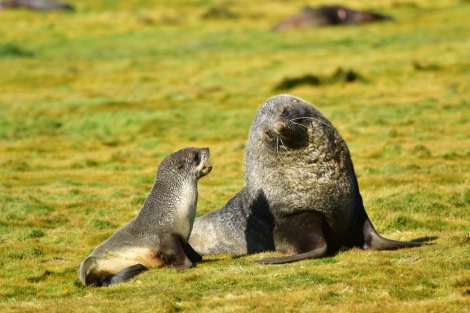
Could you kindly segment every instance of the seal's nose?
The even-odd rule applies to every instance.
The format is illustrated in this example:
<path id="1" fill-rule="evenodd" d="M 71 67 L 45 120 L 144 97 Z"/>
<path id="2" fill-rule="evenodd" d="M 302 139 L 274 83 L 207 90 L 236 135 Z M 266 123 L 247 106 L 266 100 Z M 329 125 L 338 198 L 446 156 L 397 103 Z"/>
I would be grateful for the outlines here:
<path id="1" fill-rule="evenodd" d="M 287 130 L 287 126 L 286 123 L 282 122 L 276 122 L 273 126 L 273 128 L 274 132 L 278 135 L 284 134 Z"/>
<path id="2" fill-rule="evenodd" d="M 271 140 L 273 139 L 273 135 L 272 135 L 270 130 L 269 129 L 265 129 L 263 132 L 264 136 L 267 140 Z"/>

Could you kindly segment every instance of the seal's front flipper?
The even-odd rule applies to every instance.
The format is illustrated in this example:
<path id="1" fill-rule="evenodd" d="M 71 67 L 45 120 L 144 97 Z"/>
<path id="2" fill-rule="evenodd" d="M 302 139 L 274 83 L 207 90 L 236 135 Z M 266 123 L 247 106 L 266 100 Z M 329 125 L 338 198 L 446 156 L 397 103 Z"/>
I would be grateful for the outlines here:
<path id="1" fill-rule="evenodd" d="M 380 250 L 392 250 L 411 247 L 416 247 L 421 246 L 427 244 L 431 244 L 426 242 L 419 242 L 413 241 L 407 242 L 388 239 L 381 236 L 377 233 L 369 219 L 366 219 L 364 223 L 363 229 L 364 243 L 362 247 L 363 249 Z"/>
<path id="2" fill-rule="evenodd" d="M 160 245 L 160 253 L 161 257 L 164 261 L 165 266 L 170 268 L 183 269 L 189 268 L 193 266 L 193 264 L 189 256 L 187 256 L 187 252 L 191 253 L 191 257 L 197 258 L 198 254 L 187 243 L 183 243 L 183 241 L 179 235 L 173 233 L 167 235 L 162 241 Z"/>
<path id="3" fill-rule="evenodd" d="M 307 252 L 294 255 L 290 256 L 278 257 L 261 259 L 261 260 L 254 261 L 254 263 L 261 264 L 278 264 L 289 263 L 301 260 L 308 259 L 317 258 L 321 257 L 325 255 L 327 250 L 327 246 L 325 244 L 324 246 Z"/>
<path id="4" fill-rule="evenodd" d="M 180 265 L 171 265 L 168 267 L 176 269 L 181 270 L 187 269 L 192 267 L 193 265 L 190 261 L 189 263 L 185 263 Z"/>
<path id="5" fill-rule="evenodd" d="M 305 212 L 275 219 L 275 224 L 273 234 L 276 251 L 292 255 L 274 258 L 268 258 L 256 261 L 254 263 L 263 264 L 279 264 L 293 262 L 305 259 L 318 258 L 326 255 L 327 251 L 327 242 L 323 233 L 323 219 L 321 215 L 313 212 Z"/>
<path id="6" fill-rule="evenodd" d="M 195 263 L 201 261 L 202 257 L 191 247 L 188 242 L 184 247 L 182 245 L 178 245 L 179 243 L 174 246 L 174 261 L 169 264 L 169 267 L 182 270 L 183 269 L 187 269 L 193 267 Z"/>
<path id="7" fill-rule="evenodd" d="M 119 283 L 128 281 L 129 280 L 139 274 L 147 270 L 148 269 L 144 266 L 140 264 L 136 264 L 136 265 L 131 266 L 124 269 L 112 276 L 106 279 L 101 282 L 101 286 L 106 286 Z"/>
<path id="8" fill-rule="evenodd" d="M 184 248 L 184 252 L 185 252 L 187 257 L 194 263 L 200 262 L 202 260 L 202 256 L 194 250 L 190 244 L 188 242 Z"/>

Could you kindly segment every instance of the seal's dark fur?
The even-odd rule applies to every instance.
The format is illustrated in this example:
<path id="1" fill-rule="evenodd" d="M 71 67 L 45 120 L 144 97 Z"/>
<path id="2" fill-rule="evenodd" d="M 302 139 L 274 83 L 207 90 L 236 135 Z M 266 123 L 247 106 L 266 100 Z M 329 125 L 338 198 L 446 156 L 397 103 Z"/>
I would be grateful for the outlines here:
<path id="1" fill-rule="evenodd" d="M 279 251 L 289 256 L 262 260 L 259 263 L 285 263 L 307 258 L 319 257 L 336 252 L 343 246 L 356 246 L 366 249 L 383 250 L 422 245 L 422 242 L 403 242 L 386 239 L 377 234 L 368 217 L 364 208 L 348 147 L 338 132 L 326 118 L 312 105 L 298 98 L 288 95 L 279 95 L 267 100 L 259 109 L 251 126 L 246 152 L 245 163 L 246 186 L 221 209 L 196 219 L 191 237 L 189 241 L 195 250 L 202 254 L 231 253 L 239 255 L 272 250 Z"/>

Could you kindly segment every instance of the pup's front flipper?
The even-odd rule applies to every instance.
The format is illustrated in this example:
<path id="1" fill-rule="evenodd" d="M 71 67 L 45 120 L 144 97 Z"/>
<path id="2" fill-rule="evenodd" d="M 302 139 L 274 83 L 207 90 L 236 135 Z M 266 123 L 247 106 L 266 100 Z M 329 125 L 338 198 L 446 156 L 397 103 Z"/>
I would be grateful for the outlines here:
<path id="1" fill-rule="evenodd" d="M 180 236 L 176 234 L 170 234 L 162 240 L 161 245 L 161 252 L 160 250 L 161 257 L 164 262 L 165 266 L 178 269 L 186 269 L 192 267 L 193 265 L 192 259 L 196 259 L 201 258 L 197 252 L 195 252 L 189 244 L 183 242 Z M 186 254 L 189 253 L 189 256 Z"/>

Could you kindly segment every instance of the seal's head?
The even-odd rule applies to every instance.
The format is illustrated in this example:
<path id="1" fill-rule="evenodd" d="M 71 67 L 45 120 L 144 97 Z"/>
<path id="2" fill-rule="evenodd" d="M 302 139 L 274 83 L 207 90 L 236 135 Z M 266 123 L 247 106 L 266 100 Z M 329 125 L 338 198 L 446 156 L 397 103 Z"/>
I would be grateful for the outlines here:
<path id="1" fill-rule="evenodd" d="M 250 134 L 250 140 L 255 143 L 256 142 L 264 147 L 276 152 L 288 151 L 302 148 L 308 145 L 308 127 L 312 122 L 316 111 L 313 106 L 297 97 L 286 95 L 279 95 L 269 99 L 260 107 L 254 120 Z"/>
<path id="2" fill-rule="evenodd" d="M 213 167 L 208 164 L 210 156 L 209 148 L 200 148 L 188 147 L 190 148 L 185 148 L 171 154 L 162 161 L 158 169 L 157 177 L 170 175 L 175 176 L 184 176 L 188 178 L 195 178 L 196 180 L 210 173 Z"/>

